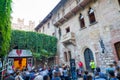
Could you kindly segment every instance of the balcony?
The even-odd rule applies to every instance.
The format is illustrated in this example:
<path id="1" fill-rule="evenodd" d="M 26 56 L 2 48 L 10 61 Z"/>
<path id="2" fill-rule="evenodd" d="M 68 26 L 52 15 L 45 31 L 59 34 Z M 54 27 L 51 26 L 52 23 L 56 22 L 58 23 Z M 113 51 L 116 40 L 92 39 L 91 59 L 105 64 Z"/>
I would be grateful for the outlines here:
<path id="1" fill-rule="evenodd" d="M 65 21 L 69 20 L 71 17 L 74 16 L 76 13 L 79 12 L 80 10 L 83 10 L 87 4 L 89 4 L 91 1 L 95 1 L 95 0 L 82 0 L 82 1 L 80 1 L 79 3 L 76 3 L 76 1 L 74 1 L 72 2 L 71 6 L 65 8 L 65 14 L 58 19 L 58 18 L 56 18 L 53 22 L 54 25 L 58 27 L 59 26 L 62 25 Z M 57 17 L 57 16 L 56 17 Z"/>
<path id="2" fill-rule="evenodd" d="M 75 46 L 75 33 L 71 32 L 67 33 L 66 34 L 62 36 L 61 42 L 66 45 L 69 44 L 74 44 Z"/>

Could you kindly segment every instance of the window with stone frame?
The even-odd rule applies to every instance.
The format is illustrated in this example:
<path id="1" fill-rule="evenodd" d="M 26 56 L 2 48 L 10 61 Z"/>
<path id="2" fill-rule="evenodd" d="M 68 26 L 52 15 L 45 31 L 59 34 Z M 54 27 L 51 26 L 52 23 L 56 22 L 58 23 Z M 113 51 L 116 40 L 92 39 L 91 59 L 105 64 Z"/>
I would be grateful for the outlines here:
<path id="1" fill-rule="evenodd" d="M 120 59 L 120 42 L 118 42 L 113 45 L 115 45 L 116 53 L 119 61 Z"/>
<path id="2" fill-rule="evenodd" d="M 67 27 L 66 29 L 66 33 L 69 33 L 70 31 L 70 27 Z"/>
<path id="3" fill-rule="evenodd" d="M 44 31 L 44 25 L 43 27 L 43 33 Z"/>
<path id="4" fill-rule="evenodd" d="M 85 27 L 85 23 L 84 18 L 82 14 L 81 13 L 79 17 L 80 27 L 83 28 Z"/>
<path id="5" fill-rule="evenodd" d="M 120 4 L 120 0 L 118 0 L 119 6 Z"/>
<path id="6" fill-rule="evenodd" d="M 47 24 L 48 28 L 50 27 L 50 23 Z"/>
<path id="7" fill-rule="evenodd" d="M 62 34 L 61 33 L 61 28 L 58 29 L 59 38 L 60 38 Z"/>
<path id="8" fill-rule="evenodd" d="M 70 60 L 72 58 L 71 51 L 68 51 L 69 59 Z"/>
<path id="9" fill-rule="evenodd" d="M 88 12 L 89 19 L 90 23 L 91 24 L 96 22 L 95 13 L 94 15 L 94 11 L 91 7 Z"/>
<path id="10" fill-rule="evenodd" d="M 67 52 L 64 52 L 64 58 L 67 63 L 68 61 Z"/>

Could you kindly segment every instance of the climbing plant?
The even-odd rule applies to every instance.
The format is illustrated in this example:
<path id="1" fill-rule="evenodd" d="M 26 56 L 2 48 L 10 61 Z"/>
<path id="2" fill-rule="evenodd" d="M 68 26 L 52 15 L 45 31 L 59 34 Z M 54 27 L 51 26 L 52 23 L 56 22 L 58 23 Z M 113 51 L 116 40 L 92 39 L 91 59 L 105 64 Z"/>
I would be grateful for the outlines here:
<path id="1" fill-rule="evenodd" d="M 51 57 L 49 56 L 54 56 L 56 52 L 57 46 L 57 39 L 55 37 L 46 35 L 45 34 L 41 34 L 36 32 L 30 32 L 15 30 L 13 30 L 12 33 L 10 47 L 11 45 L 10 49 L 12 50 L 12 49 L 17 47 L 19 49 L 28 49 L 32 51 L 36 57 L 38 56 L 42 56 L 49 57 L 47 56 Z"/>
<path id="2" fill-rule="evenodd" d="M 2 57 L 7 54 L 9 47 L 9 43 L 10 39 L 11 35 L 10 37 L 11 33 L 11 19 L 10 21 L 11 17 L 11 10 L 12 12 L 11 8 L 11 4 L 12 0 L 0 0 L 0 57 Z"/>

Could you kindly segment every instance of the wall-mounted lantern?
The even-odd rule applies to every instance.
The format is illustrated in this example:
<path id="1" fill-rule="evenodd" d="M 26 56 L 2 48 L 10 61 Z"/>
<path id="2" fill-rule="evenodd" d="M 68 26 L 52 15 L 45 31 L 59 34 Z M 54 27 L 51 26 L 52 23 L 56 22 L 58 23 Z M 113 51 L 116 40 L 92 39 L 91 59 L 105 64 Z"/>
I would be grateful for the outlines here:
<path id="1" fill-rule="evenodd" d="M 102 39 L 100 38 L 99 42 L 102 49 L 102 53 L 105 53 L 105 46 Z"/>

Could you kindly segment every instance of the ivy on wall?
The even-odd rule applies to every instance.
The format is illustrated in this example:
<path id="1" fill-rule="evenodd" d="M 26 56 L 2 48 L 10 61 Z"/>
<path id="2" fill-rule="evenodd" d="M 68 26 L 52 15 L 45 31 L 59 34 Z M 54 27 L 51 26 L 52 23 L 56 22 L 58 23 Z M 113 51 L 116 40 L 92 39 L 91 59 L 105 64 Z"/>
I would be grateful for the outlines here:
<path id="1" fill-rule="evenodd" d="M 11 19 L 10 21 L 11 17 L 11 10 L 12 12 L 11 8 L 11 4 L 12 0 L 0 0 L 0 57 L 2 57 L 8 53 L 9 47 L 10 46 L 9 43 L 11 35 Z"/>
<path id="2" fill-rule="evenodd" d="M 17 45 L 18 49 L 28 49 L 32 51 L 34 54 L 35 52 L 34 56 L 36 56 L 36 57 L 41 55 L 42 56 L 46 56 L 46 57 L 50 56 L 54 56 L 56 52 L 57 48 L 57 38 L 53 37 L 54 36 L 50 36 L 43 34 L 42 34 L 35 32 L 28 32 L 16 30 L 13 30 L 12 33 L 10 47 L 11 45 L 11 49 L 15 48 Z"/>

